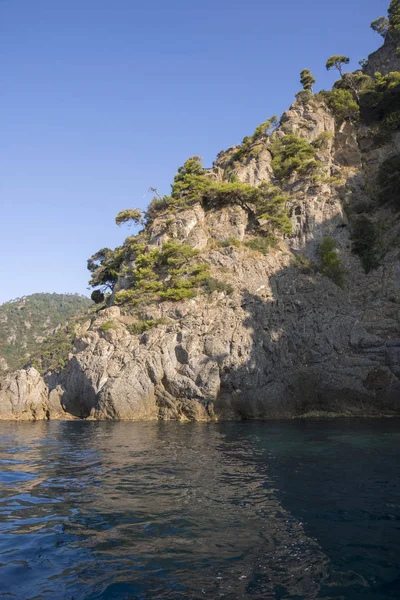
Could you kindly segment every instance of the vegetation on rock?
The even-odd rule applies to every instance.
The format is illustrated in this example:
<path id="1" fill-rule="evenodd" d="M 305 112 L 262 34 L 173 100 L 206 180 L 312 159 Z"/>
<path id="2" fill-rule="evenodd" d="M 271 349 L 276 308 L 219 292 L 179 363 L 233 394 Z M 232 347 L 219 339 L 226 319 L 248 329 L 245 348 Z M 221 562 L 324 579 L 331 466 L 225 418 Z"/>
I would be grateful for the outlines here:
<path id="1" fill-rule="evenodd" d="M 345 270 L 336 251 L 336 245 L 334 239 L 330 237 L 325 237 L 319 247 L 319 253 L 321 261 L 321 265 L 320 269 L 322 274 L 330 278 L 334 283 L 340 287 L 344 287 L 344 280 Z"/>
<path id="2" fill-rule="evenodd" d="M 107 248 L 103 248 L 90 257 L 87 262 L 87 267 L 92 275 L 88 285 L 94 287 L 100 287 L 100 292 L 103 293 L 108 290 L 112 291 L 118 278 L 120 268 L 124 259 L 124 247 L 118 247 L 114 250 Z"/>
<path id="3" fill-rule="evenodd" d="M 294 256 L 292 262 L 293 266 L 297 268 L 302 274 L 309 275 L 313 274 L 315 270 L 315 267 L 311 260 L 303 254 L 298 251 Z"/>
<path id="4" fill-rule="evenodd" d="M 105 300 L 105 294 L 99 290 L 97 289 L 93 291 L 91 295 L 91 300 L 96 304 L 100 304 L 104 302 Z"/>
<path id="5" fill-rule="evenodd" d="M 392 72 L 384 76 L 378 72 L 375 75 L 375 81 L 370 80 L 370 84 L 365 87 L 361 96 L 361 113 L 363 121 L 367 124 L 380 123 L 389 130 L 394 130 L 400 128 L 400 72 Z"/>
<path id="6" fill-rule="evenodd" d="M 360 108 L 350 89 L 342 89 L 334 88 L 330 91 L 322 90 L 319 94 L 320 97 L 324 99 L 328 107 L 332 112 L 337 120 L 341 122 L 345 120 L 350 120 L 355 121 L 359 119 Z"/>
<path id="7" fill-rule="evenodd" d="M 115 295 L 115 303 L 136 306 L 167 300 L 176 301 L 193 298 L 201 287 L 208 292 L 216 284 L 210 282 L 210 266 L 199 258 L 199 250 L 194 250 L 190 245 L 174 240 L 167 240 L 161 249 L 149 247 L 147 234 L 145 230 L 135 236 L 128 237 L 123 246 L 113 250 L 103 248 L 88 260 L 88 268 L 92 274 L 90 285 L 99 288 L 93 296 L 93 301 L 100 302 L 104 301 L 104 291 L 113 290 L 119 276 L 123 276 L 131 285 L 126 289 L 118 290 Z M 149 225 L 159 215 L 165 216 L 166 220 L 177 211 L 186 209 L 196 203 L 201 203 L 205 211 L 227 205 L 240 205 L 252 215 L 254 232 L 265 239 L 262 244 L 264 250 L 276 241 L 276 235 L 285 235 L 291 233 L 291 224 L 287 209 L 288 196 L 280 188 L 266 182 L 257 187 L 244 184 L 237 180 L 218 182 L 212 179 L 202 165 L 200 157 L 192 156 L 179 168 L 172 185 L 171 195 L 153 200 L 144 217 Z M 117 216 L 117 222 L 122 223 L 138 219 L 139 211 L 134 209 L 124 211 Z M 271 120 L 257 127 L 253 135 L 254 141 L 263 135 L 271 125 Z M 126 263 L 129 256 L 133 257 L 134 267 L 128 267 Z M 313 155 L 315 151 L 310 145 L 308 153 Z"/>
<path id="8" fill-rule="evenodd" d="M 400 35 L 400 0 L 392 0 L 388 9 L 388 17 L 382 16 L 371 22 L 371 28 L 385 39 L 388 37 L 393 43 L 395 40 L 393 36 L 397 36 Z"/>
<path id="9" fill-rule="evenodd" d="M 227 160 L 224 164 L 224 181 L 216 181 L 213 172 L 205 169 L 199 156 L 191 156 L 178 170 L 173 181 L 170 194 L 162 196 L 157 192 L 145 213 L 137 209 L 127 209 L 117 214 L 116 224 L 129 223 L 145 225 L 145 229 L 138 235 L 128 237 L 122 247 L 111 250 L 105 247 L 89 259 L 88 267 L 92 274 L 90 284 L 97 288 L 92 297 L 95 302 L 102 303 L 107 290 L 112 292 L 119 277 L 125 278 L 122 287 L 113 295 L 113 302 L 138 307 L 165 300 L 178 301 L 195 297 L 197 293 L 223 288 L 225 284 L 211 277 L 210 267 L 205 256 L 184 242 L 168 239 L 161 248 L 149 246 L 149 229 L 157 218 L 163 219 L 168 233 L 168 226 L 179 212 L 198 204 L 206 211 L 218 209 L 224 206 L 239 205 L 248 213 L 250 225 L 243 242 L 229 237 L 218 245 L 224 247 L 243 244 L 265 255 L 278 238 L 291 233 L 291 224 L 287 209 L 289 197 L 281 190 L 297 176 L 333 184 L 339 181 L 319 171 L 322 165 L 316 158 L 317 151 L 329 150 L 331 134 L 325 131 L 312 142 L 289 131 L 281 130 L 287 135 L 271 135 L 278 125 L 278 118 L 274 116 L 258 125 L 251 136 L 246 136 L 240 146 L 227 153 Z M 303 89 L 298 95 L 299 103 L 311 103 L 313 98 L 322 99 L 340 123 L 346 120 L 384 124 L 389 130 L 400 126 L 399 96 L 400 92 L 400 73 L 376 74 L 375 80 L 360 71 L 345 73 L 343 67 L 351 62 L 348 56 L 334 55 L 327 60 L 326 69 L 337 69 L 340 77 L 331 91 L 323 91 L 313 97 L 312 90 L 315 80 L 309 69 L 303 69 L 299 75 Z M 376 233 L 374 222 L 363 214 L 352 220 L 353 250 L 359 255 L 367 272 L 376 265 L 375 251 Z M 264 148 L 272 155 L 271 165 L 277 186 L 265 181 L 256 186 L 241 183 L 235 172 L 237 164 L 257 155 Z M 397 199 L 398 169 L 396 157 L 392 157 L 383 164 L 377 180 L 380 202 L 394 205 Z M 325 238 L 320 246 L 321 272 L 343 287 L 345 272 L 336 251 L 333 238 Z M 400 22 L 399 0 L 391 2 L 388 19 L 378 19 L 370 26 L 384 36 L 390 31 L 395 32 L 398 17 Z"/>
<path id="10" fill-rule="evenodd" d="M 347 57 L 342 55 L 333 55 L 327 60 L 326 65 L 326 69 L 329 70 L 334 69 L 338 70 L 339 73 L 342 78 L 343 76 L 343 66 L 350 63 L 350 58 Z"/>
<path id="11" fill-rule="evenodd" d="M 316 149 L 305 139 L 292 134 L 289 134 L 281 138 L 275 138 L 270 145 L 270 150 L 273 158 L 272 165 L 274 173 L 278 180 L 288 179 L 294 172 L 306 176 L 310 175 L 321 166 L 321 163 L 315 159 L 315 155 Z"/>
<path id="12" fill-rule="evenodd" d="M 151 319 L 139 320 L 131 324 L 126 325 L 127 330 L 133 335 L 139 335 L 145 332 L 158 326 L 158 325 L 167 324 L 169 321 L 163 318 L 157 319 Z"/>
<path id="13" fill-rule="evenodd" d="M 254 152 L 254 146 L 264 138 L 268 138 L 269 135 L 275 130 L 279 123 L 278 117 L 274 115 L 256 127 L 252 136 L 248 136 L 244 137 L 242 143 L 232 156 L 230 162 L 233 163 L 237 161 L 241 161 L 245 157 L 246 157 L 250 154 L 253 149 Z"/>
<path id="14" fill-rule="evenodd" d="M 352 226 L 352 232 L 353 252 L 359 255 L 366 273 L 377 267 L 378 263 L 376 255 L 377 231 L 376 225 L 369 216 L 363 214 L 353 218 Z"/>
<path id="15" fill-rule="evenodd" d="M 271 247 L 275 245 L 275 239 L 267 237 L 256 236 L 250 239 L 245 242 L 245 246 L 264 255 L 268 254 Z"/>
<path id="16" fill-rule="evenodd" d="M 389 28 L 390 32 L 396 35 L 400 35 L 400 0 L 392 0 L 389 7 L 388 11 L 389 23 Z"/>
<path id="17" fill-rule="evenodd" d="M 311 72 L 309 69 L 305 69 L 301 71 L 300 76 L 300 82 L 303 87 L 303 90 L 310 91 L 312 91 L 313 85 L 314 85 L 316 81 Z"/>
<path id="18" fill-rule="evenodd" d="M 134 266 L 130 272 L 131 288 L 117 291 L 115 295 L 115 303 L 120 304 L 129 304 L 138 307 L 158 301 L 167 300 L 176 301 L 196 297 L 197 289 L 205 284 L 209 276 L 210 266 L 197 260 L 200 251 L 193 249 L 190 245 L 174 240 L 168 240 L 161 249 L 145 249 L 137 251 Z"/>
<path id="19" fill-rule="evenodd" d="M 382 204 L 387 204 L 398 210 L 400 209 L 400 154 L 396 154 L 385 160 L 380 166 L 377 179 L 378 191 L 378 201 Z"/>
<path id="20" fill-rule="evenodd" d="M 118 326 L 115 322 L 111 320 L 108 320 L 106 321 L 100 325 L 99 329 L 103 332 L 106 332 L 112 329 L 117 329 L 118 327 Z"/>
<path id="21" fill-rule="evenodd" d="M 389 30 L 390 22 L 389 24 L 389 19 L 386 17 L 382 16 L 377 19 L 373 21 L 372 21 L 370 25 L 372 29 L 380 35 L 385 38 Z"/>
<path id="22" fill-rule="evenodd" d="M 121 225 L 126 223 L 130 224 L 143 225 L 144 222 L 142 212 L 138 209 L 126 209 L 126 210 L 119 212 L 116 217 L 116 224 Z"/>

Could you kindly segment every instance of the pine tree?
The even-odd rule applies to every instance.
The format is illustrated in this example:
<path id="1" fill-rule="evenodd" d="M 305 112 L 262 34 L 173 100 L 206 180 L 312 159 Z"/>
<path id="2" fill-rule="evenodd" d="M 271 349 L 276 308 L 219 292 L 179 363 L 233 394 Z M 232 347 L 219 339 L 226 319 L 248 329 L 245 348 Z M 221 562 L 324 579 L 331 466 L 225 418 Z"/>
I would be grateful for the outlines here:
<path id="1" fill-rule="evenodd" d="M 316 81 L 314 77 L 312 75 L 310 70 L 309 69 L 305 69 L 301 71 L 300 76 L 300 81 L 303 87 L 303 89 L 308 91 L 312 91 L 312 88 Z"/>
<path id="2" fill-rule="evenodd" d="M 330 70 L 335 67 L 338 71 L 341 77 L 343 78 L 343 65 L 348 64 L 349 64 L 350 60 L 348 57 L 340 55 L 333 55 L 327 60 L 326 65 L 326 70 Z"/>
<path id="3" fill-rule="evenodd" d="M 138 209 L 127 209 L 118 213 L 116 217 L 116 224 L 120 226 L 121 224 L 128 223 L 129 225 L 132 223 L 138 225 L 143 225 L 144 222 L 142 212 Z"/>
<path id="4" fill-rule="evenodd" d="M 388 18 L 382 16 L 377 19 L 373 21 L 372 21 L 370 25 L 373 30 L 379 34 L 384 38 L 385 38 L 388 33 L 390 23 Z"/>

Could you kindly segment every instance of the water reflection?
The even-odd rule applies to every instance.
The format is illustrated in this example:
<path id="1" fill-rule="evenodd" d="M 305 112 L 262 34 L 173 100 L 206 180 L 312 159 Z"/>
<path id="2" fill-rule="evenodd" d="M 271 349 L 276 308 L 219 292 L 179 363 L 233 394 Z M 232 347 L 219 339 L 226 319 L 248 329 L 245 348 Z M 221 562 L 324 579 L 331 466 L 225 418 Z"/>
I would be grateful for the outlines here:
<path id="1" fill-rule="evenodd" d="M 0 424 L 0 593 L 4 598 L 33 599 L 51 598 L 86 599 L 137 598 L 141 599 L 220 598 L 229 599 L 256 598 L 339 598 L 346 588 L 367 592 L 369 585 L 361 573 L 335 569 L 299 514 L 291 509 L 281 492 L 290 487 L 290 475 L 294 462 L 279 475 L 277 455 L 282 456 L 283 464 L 300 443 L 288 430 L 283 437 L 274 437 L 280 426 L 190 424 L 168 423 L 134 423 L 51 422 Z"/>

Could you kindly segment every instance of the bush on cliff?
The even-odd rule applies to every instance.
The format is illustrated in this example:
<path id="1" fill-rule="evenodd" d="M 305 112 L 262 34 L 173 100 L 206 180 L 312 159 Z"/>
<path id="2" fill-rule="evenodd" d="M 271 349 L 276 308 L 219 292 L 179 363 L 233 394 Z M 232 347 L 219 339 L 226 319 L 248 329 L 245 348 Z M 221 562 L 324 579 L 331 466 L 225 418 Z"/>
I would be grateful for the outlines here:
<path id="1" fill-rule="evenodd" d="M 273 115 L 264 122 L 257 126 L 252 136 L 244 136 L 242 143 L 232 156 L 229 163 L 239 162 L 254 152 L 259 153 L 255 149 L 256 143 L 261 141 L 263 138 L 267 138 L 270 134 L 278 125 L 279 121 L 277 116 Z"/>
<path id="2" fill-rule="evenodd" d="M 375 80 L 372 85 L 365 89 L 360 98 L 361 114 L 363 121 L 368 124 L 379 123 L 383 124 L 387 129 L 394 130 L 400 128 L 400 72 L 395 71 L 384 76 L 379 72 L 375 74 Z"/>
<path id="3" fill-rule="evenodd" d="M 114 250 L 107 248 L 103 248 L 90 257 L 87 262 L 87 267 L 92 275 L 89 284 L 93 287 L 100 287 L 100 290 L 103 294 L 107 289 L 112 291 L 119 275 L 119 271 L 125 257 L 125 251 L 124 247 L 118 247 Z"/>
<path id="4" fill-rule="evenodd" d="M 377 230 L 376 225 L 365 215 L 361 215 L 353 219 L 352 230 L 353 252 L 359 255 L 361 261 L 366 272 L 367 273 L 378 266 L 378 262 L 376 256 Z"/>
<path id="5" fill-rule="evenodd" d="M 321 265 L 320 269 L 322 274 L 330 278 L 334 283 L 340 287 L 344 287 L 344 280 L 345 270 L 337 254 L 335 242 L 332 237 L 325 237 L 319 247 L 319 253 L 321 261 Z"/>
<path id="6" fill-rule="evenodd" d="M 138 209 L 127 209 L 118 213 L 116 217 L 116 224 L 120 226 L 121 225 L 126 223 L 130 224 L 143 225 L 144 222 L 142 212 Z"/>
<path id="7" fill-rule="evenodd" d="M 400 35 L 400 0 L 392 0 L 389 7 L 388 11 L 389 23 L 389 31 L 396 35 Z"/>
<path id="8" fill-rule="evenodd" d="M 400 209 L 400 153 L 388 158 L 380 165 L 377 178 L 378 192 L 378 199 L 381 204 L 388 204 L 396 209 Z"/>
<path id="9" fill-rule="evenodd" d="M 165 300 L 178 300 L 195 297 L 198 289 L 205 286 L 211 268 L 195 259 L 200 253 L 187 244 L 173 240 L 167 241 L 161 249 L 148 249 L 149 237 L 145 230 L 135 236 L 128 237 L 123 246 L 113 251 L 107 248 L 103 248 L 88 260 L 88 268 L 92 274 L 90 285 L 101 288 L 96 296 L 99 300 L 102 294 L 108 289 L 112 291 L 120 275 L 132 281 L 131 289 L 119 290 L 115 295 L 115 303 L 127 303 L 138 305 Z M 254 234 L 265 237 L 263 248 L 271 245 L 278 235 L 291 234 L 291 224 L 287 209 L 288 197 L 277 187 L 266 182 L 257 187 L 245 184 L 237 180 L 218 182 L 210 178 L 203 167 L 199 157 L 195 156 L 188 159 L 175 175 L 171 196 L 153 201 L 145 217 L 149 225 L 160 209 L 168 222 L 168 212 L 172 215 L 199 202 L 207 210 L 233 204 L 240 205 L 252 215 Z M 120 212 L 116 221 L 125 222 L 139 219 L 139 214 L 135 209 Z M 300 161 L 292 166 L 305 169 L 311 166 L 311 161 L 305 163 L 303 155 L 300 151 Z M 254 140 L 265 134 L 266 122 L 256 129 L 253 135 Z M 300 140 L 300 149 L 307 147 L 308 156 L 314 155 L 315 149 L 303 140 Z M 129 261 L 134 261 L 134 268 L 129 267 Z"/>
<path id="10" fill-rule="evenodd" d="M 349 89 L 334 88 L 330 91 L 322 90 L 319 95 L 324 101 L 339 123 L 345 120 L 357 121 L 359 117 L 360 109 L 358 104 L 351 90 Z"/>
<path id="11" fill-rule="evenodd" d="M 314 160 L 316 149 L 305 139 L 292 134 L 288 134 L 282 138 L 278 138 L 274 139 L 269 148 L 273 158 L 272 165 L 275 176 L 280 180 L 287 179 L 295 172 L 304 175 L 312 174 L 317 169 L 321 166 L 321 162 Z"/>
<path id="12" fill-rule="evenodd" d="M 286 207 L 288 197 L 277 187 L 265 182 L 256 187 L 241 182 L 237 180 L 217 182 L 208 177 L 201 164 L 199 157 L 191 157 L 178 171 L 172 187 L 172 195 L 164 197 L 162 209 L 172 213 L 189 207 L 195 203 L 201 202 L 205 209 L 218 208 L 222 206 L 238 204 L 252 212 L 259 223 L 260 231 L 266 231 L 270 234 L 280 235 L 290 233 L 291 226 Z M 293 168 L 302 167 L 304 170 L 316 166 L 304 160 L 305 153 L 309 156 L 314 156 L 316 150 L 304 140 L 295 136 L 286 136 L 300 140 L 299 144 L 287 148 L 286 154 L 293 159 Z M 155 206 L 150 206 L 151 218 L 155 215 Z M 295 155 L 298 150 L 301 155 L 296 160 Z M 286 162 L 284 168 L 290 168 Z M 275 152 L 279 153 L 277 145 Z"/>
<path id="13" fill-rule="evenodd" d="M 131 271 L 130 276 L 132 283 L 130 289 L 116 291 L 115 300 L 118 305 L 128 303 L 135 306 L 142 306 L 157 301 L 169 300 L 176 301 L 195 297 L 199 288 L 204 286 L 209 276 L 210 265 L 198 262 L 199 251 L 194 249 L 190 245 L 174 240 L 168 240 L 161 249 L 143 249 L 137 253 L 133 269 Z"/>

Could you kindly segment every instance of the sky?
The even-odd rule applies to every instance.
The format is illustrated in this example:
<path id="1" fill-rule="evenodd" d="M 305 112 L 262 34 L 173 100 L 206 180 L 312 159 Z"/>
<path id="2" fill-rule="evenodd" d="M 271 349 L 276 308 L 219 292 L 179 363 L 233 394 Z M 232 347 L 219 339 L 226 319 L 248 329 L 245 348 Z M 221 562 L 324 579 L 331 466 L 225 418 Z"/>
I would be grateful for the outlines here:
<path id="1" fill-rule="evenodd" d="M 178 166 L 195 153 L 203 157 L 205 166 L 210 166 L 220 150 L 239 143 L 269 116 L 286 111 L 300 89 L 299 72 L 308 67 L 317 79 L 316 91 L 330 88 L 336 77 L 325 69 L 326 58 L 335 53 L 352 57 L 351 69 L 381 44 L 381 38 L 369 28 L 370 21 L 386 13 L 389 0 L 337 0 L 333 3 L 313 0 L 197 0 L 0 0 L 0 127 L 0 302 L 36 292 L 75 292 L 89 295 L 86 259 L 102 247 L 116 247 L 135 230 L 115 225 L 115 215 L 121 210 L 134 207 L 145 208 L 151 199 L 150 185 L 167 194 Z"/>

